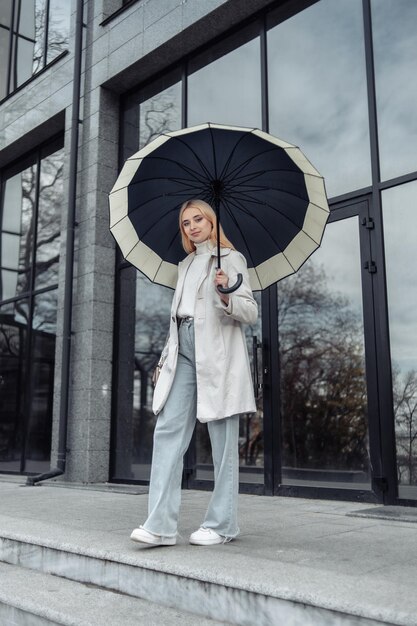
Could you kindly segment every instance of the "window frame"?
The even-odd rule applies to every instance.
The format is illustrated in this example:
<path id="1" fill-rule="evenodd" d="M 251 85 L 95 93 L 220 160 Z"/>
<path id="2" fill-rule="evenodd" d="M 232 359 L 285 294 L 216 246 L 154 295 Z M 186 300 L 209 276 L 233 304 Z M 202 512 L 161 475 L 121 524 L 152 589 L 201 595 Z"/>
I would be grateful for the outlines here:
<path id="1" fill-rule="evenodd" d="M 69 50 L 64 50 L 50 61 L 47 61 L 49 44 L 49 29 L 51 0 L 45 0 L 45 8 L 46 14 L 45 31 L 42 44 L 42 56 L 41 67 L 36 72 L 32 72 L 31 76 L 20 84 L 12 88 L 11 83 L 16 84 L 17 80 L 18 54 L 17 56 L 19 41 L 22 40 L 33 42 L 33 40 L 24 35 L 20 34 L 16 25 L 19 21 L 23 0 L 11 0 L 11 18 L 8 26 L 1 24 L 0 28 L 8 33 L 9 38 L 6 76 L 5 95 L 0 100 L 0 105 L 17 92 L 24 88 L 32 81 L 56 63 L 69 54 Z M 70 31 L 70 23 L 68 23 L 68 34 Z"/>

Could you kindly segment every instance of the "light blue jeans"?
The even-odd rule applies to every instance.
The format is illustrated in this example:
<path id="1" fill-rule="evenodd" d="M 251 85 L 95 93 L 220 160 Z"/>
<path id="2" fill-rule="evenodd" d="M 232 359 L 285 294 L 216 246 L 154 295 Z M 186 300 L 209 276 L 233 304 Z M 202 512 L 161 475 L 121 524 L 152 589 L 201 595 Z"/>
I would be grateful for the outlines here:
<path id="1" fill-rule="evenodd" d="M 158 418 L 154 433 L 154 442 L 148 505 L 148 517 L 142 528 L 158 535 L 173 536 L 177 535 L 177 529 L 181 499 L 181 486 L 183 467 L 183 457 L 189 446 L 196 422 L 196 405 L 197 395 L 193 320 L 182 321 L 179 330 L 179 351 L 176 372 L 172 387 L 165 405 Z M 207 423 L 212 449 L 215 485 L 202 526 L 213 529 L 226 538 L 233 538 L 240 532 L 237 523 L 237 510 L 239 478 L 238 438 L 239 432 L 239 416 L 235 415 Z"/>

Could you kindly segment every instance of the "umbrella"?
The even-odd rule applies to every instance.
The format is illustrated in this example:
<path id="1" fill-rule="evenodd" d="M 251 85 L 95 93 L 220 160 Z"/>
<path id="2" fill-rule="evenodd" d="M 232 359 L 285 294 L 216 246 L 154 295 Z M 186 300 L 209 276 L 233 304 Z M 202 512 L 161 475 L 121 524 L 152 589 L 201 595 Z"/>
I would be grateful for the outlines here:
<path id="1" fill-rule="evenodd" d="M 110 193 L 110 228 L 125 258 L 154 282 L 174 288 L 176 283 L 178 262 L 185 256 L 178 225 L 178 212 L 183 202 L 195 198 L 205 200 L 215 208 L 227 236 L 238 250 L 246 257 L 251 285 L 254 291 L 263 289 L 297 271 L 306 260 L 320 245 L 329 212 L 323 178 L 298 148 L 258 129 L 207 123 L 173 132 L 163 133 L 126 161 Z M 218 247 L 218 267 L 220 267 L 220 256 Z"/>

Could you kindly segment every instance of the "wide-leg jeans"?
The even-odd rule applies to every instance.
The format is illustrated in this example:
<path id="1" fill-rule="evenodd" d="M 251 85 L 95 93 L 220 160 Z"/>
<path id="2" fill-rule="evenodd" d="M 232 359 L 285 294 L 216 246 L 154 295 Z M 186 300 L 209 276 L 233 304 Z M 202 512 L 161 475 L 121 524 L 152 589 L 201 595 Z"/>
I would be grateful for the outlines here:
<path id="1" fill-rule="evenodd" d="M 179 328 L 179 351 L 176 371 L 172 387 L 164 407 L 158 416 L 154 434 L 154 442 L 148 505 L 148 518 L 142 527 L 156 535 L 176 536 L 181 499 L 181 486 L 183 467 L 183 457 L 189 446 L 195 425 L 197 397 L 194 334 L 193 319 L 181 320 Z M 236 415 L 208 422 L 208 429 L 211 443 L 215 481 L 214 488 L 205 517 L 201 525 L 206 528 L 210 528 L 226 538 L 233 538 L 240 532 L 237 523 L 237 512 L 239 477 L 238 441 L 239 429 L 239 416 Z"/>

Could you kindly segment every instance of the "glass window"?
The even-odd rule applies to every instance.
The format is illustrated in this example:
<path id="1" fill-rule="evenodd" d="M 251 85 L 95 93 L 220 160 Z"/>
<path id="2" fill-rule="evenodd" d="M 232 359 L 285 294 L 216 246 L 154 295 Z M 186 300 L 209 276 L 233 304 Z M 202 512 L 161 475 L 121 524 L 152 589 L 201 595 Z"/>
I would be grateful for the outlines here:
<path id="1" fill-rule="evenodd" d="M 278 288 L 279 351 L 281 375 L 282 453 L 282 482 L 286 485 L 312 485 L 326 487 L 334 486 L 353 489 L 370 488 L 368 443 L 367 394 L 365 374 L 365 359 L 358 218 L 353 217 L 328 224 L 323 238 L 322 245 L 296 274 L 280 282 Z"/>
<path id="2" fill-rule="evenodd" d="M 239 422 L 239 479 L 240 483 L 264 485 L 264 434 L 263 411 L 263 393 L 261 389 L 255 394 L 257 411 L 255 414 L 241 414 Z M 214 481 L 214 473 L 210 440 L 207 425 L 197 421 L 196 428 L 196 444 L 195 451 L 196 467 L 195 480 Z M 253 376 L 256 363 L 254 357 L 256 348 L 257 358 L 257 375 L 260 383 L 262 379 L 262 350 L 260 350 L 262 336 L 261 323 L 262 312 L 261 303 L 261 294 L 257 291 L 254 296 L 258 304 L 259 315 L 255 325 L 244 327 L 251 370 Z M 254 339 L 258 345 L 254 349 Z"/>
<path id="3" fill-rule="evenodd" d="M 24 83 L 34 74 L 68 48 L 69 36 L 69 27 L 71 11 L 71 2 L 64 0 L 16 0 L 12 3 L 7 0 L 2 0 L 0 8 L 0 50 L 2 62 L 0 69 L 0 98 L 4 97 Z M 13 21 L 12 38 L 12 48 L 9 48 L 10 26 Z M 7 85 L 7 76 L 10 76 L 10 84 Z"/>
<path id="4" fill-rule="evenodd" d="M 19 472 L 21 467 L 21 456 L 23 444 L 23 423 L 25 411 L 25 398 L 24 393 L 27 382 L 27 340 L 28 306 L 27 300 L 22 300 L 17 303 L 0 306 L 0 404 L 1 408 L 0 415 L 0 470 Z"/>
<path id="5" fill-rule="evenodd" d="M 119 343 L 117 413 L 115 456 L 113 465 L 116 478 L 126 478 L 138 480 L 149 480 L 152 449 L 153 432 L 156 420 L 152 410 L 153 387 L 151 382 L 152 374 L 164 346 L 169 326 L 169 317 L 173 291 L 151 283 L 148 279 L 131 266 L 121 271 L 120 282 L 120 313 L 118 337 Z"/>
<path id="6" fill-rule="evenodd" d="M 7 94 L 7 87 L 8 65 L 5 61 L 9 56 L 10 32 L 12 9 L 12 0 L 5 0 L 0 3 L 0 59 L 2 59 L 0 66 L 0 100 Z"/>
<path id="7" fill-rule="evenodd" d="M 0 460 L 0 471 L 41 472 L 49 467 L 51 440 L 56 324 L 59 248 L 62 196 L 63 140 L 59 139 L 3 173 L 0 209 Z"/>
<path id="8" fill-rule="evenodd" d="M 69 25 L 70 19 L 71 3 L 66 0 L 50 0 L 47 51 L 47 64 L 68 48 L 69 40 Z"/>
<path id="9" fill-rule="evenodd" d="M 222 47 L 218 49 L 214 48 L 204 55 L 193 60 L 189 67 L 187 125 L 192 126 L 200 123 L 213 122 L 234 125 L 261 127 L 262 121 L 261 112 L 260 44 L 258 37 L 228 52 L 231 45 L 229 41 L 222 43 Z M 203 63 L 207 64 L 200 68 Z"/>
<path id="10" fill-rule="evenodd" d="M 322 0 L 309 8 L 272 28 L 268 33 L 268 78 L 270 121 L 270 132 L 291 143 L 298 145 L 325 178 L 328 194 L 332 197 L 370 185 L 371 175 L 362 8 L 362 0 Z"/>
<path id="11" fill-rule="evenodd" d="M 33 256 L 34 216 L 36 197 L 36 179 L 37 165 L 34 164 L 6 180 L 2 213 L 1 253 L 1 273 L 6 272 L 2 287 L 1 299 L 11 298 L 30 289 L 31 269 Z"/>
<path id="12" fill-rule="evenodd" d="M 10 32 L 0 26 L 0 58 L 3 60 L 0 64 L 0 99 L 4 98 L 7 93 L 7 84 L 8 68 L 8 64 L 4 62 L 4 59 L 7 59 L 9 54 L 9 40 Z"/>
<path id="13" fill-rule="evenodd" d="M 3 25 L 7 27 L 10 27 L 11 18 L 12 10 L 12 1 L 14 0 L 2 0 L 1 4 L 0 5 L 0 25 Z"/>
<path id="14" fill-rule="evenodd" d="M 142 102 L 139 106 L 139 149 L 145 146 L 163 132 L 169 132 L 181 128 L 181 110 L 180 106 L 181 98 L 181 83 L 176 83 Z"/>
<path id="15" fill-rule="evenodd" d="M 33 40 L 35 39 L 35 12 L 38 10 L 42 10 L 45 5 L 45 0 L 38 1 L 32 0 L 25 0 L 24 5 L 21 3 L 19 14 L 19 23 L 18 30 L 20 36 Z"/>
<path id="16" fill-rule="evenodd" d="M 417 499 L 417 332 L 417 272 L 415 260 L 417 223 L 417 181 L 384 191 L 382 195 L 388 298 L 393 385 L 394 409 L 396 438 L 399 497 Z"/>
<path id="17" fill-rule="evenodd" d="M 151 409 L 153 392 L 151 377 L 163 349 L 169 326 L 169 316 L 173 290 L 152 283 L 134 268 L 123 263 L 119 273 L 119 300 L 117 400 L 112 468 L 113 478 L 149 481 L 153 434 L 156 419 Z M 122 149 L 125 160 L 162 132 L 174 131 L 181 128 L 181 71 L 176 71 L 161 78 L 139 92 L 126 98 L 124 103 Z"/>
<path id="18" fill-rule="evenodd" d="M 51 290 L 34 297 L 34 309 L 32 319 L 31 348 L 31 368 L 30 387 L 27 391 L 29 395 L 29 417 L 27 429 L 25 472 L 41 473 L 49 469 L 52 423 L 55 353 L 57 297 L 57 290 Z"/>
<path id="19" fill-rule="evenodd" d="M 35 266 L 35 290 L 58 283 L 58 276 L 60 241 L 60 220 L 63 191 L 63 148 L 41 160 L 39 188 L 39 197 L 37 227 L 36 255 Z"/>
<path id="20" fill-rule="evenodd" d="M 22 84 L 32 76 L 32 63 L 34 51 L 34 42 L 25 39 L 19 36 L 16 41 L 16 56 L 17 60 L 16 67 L 16 77 L 15 88 Z"/>
<path id="21" fill-rule="evenodd" d="M 39 71 L 44 65 L 44 59 L 45 41 L 47 26 L 47 17 L 46 0 L 37 0 L 34 21 L 35 30 L 34 39 L 34 43 L 32 69 L 33 74 Z"/>
<path id="22" fill-rule="evenodd" d="M 177 130 L 181 127 L 182 116 L 181 111 L 182 96 L 181 79 L 181 72 L 177 70 L 167 75 L 143 89 L 139 93 L 126 98 L 124 105 L 123 120 L 123 154 L 124 160 L 151 141 L 161 133 Z"/>
<path id="23" fill-rule="evenodd" d="M 417 3 L 413 0 L 372 0 L 372 19 L 377 107 L 381 178 L 385 180 L 417 170 L 417 152 L 416 147 L 417 125 L 417 81 L 411 77 L 417 76 Z"/>

